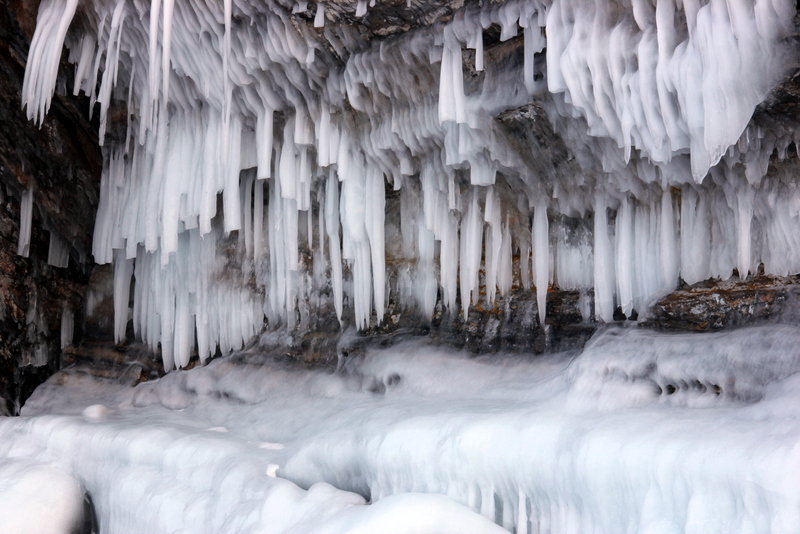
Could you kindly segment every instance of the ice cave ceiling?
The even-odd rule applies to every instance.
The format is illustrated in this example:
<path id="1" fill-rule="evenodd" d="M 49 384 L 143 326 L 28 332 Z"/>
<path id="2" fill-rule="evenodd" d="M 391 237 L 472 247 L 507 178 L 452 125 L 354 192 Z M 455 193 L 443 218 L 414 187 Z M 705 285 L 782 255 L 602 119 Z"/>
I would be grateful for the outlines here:
<path id="1" fill-rule="evenodd" d="M 359 1 L 46 0 L 41 3 L 25 71 L 22 98 L 29 120 L 44 124 L 53 93 L 87 95 L 98 120 L 104 167 L 91 253 L 97 263 L 114 263 L 115 339 L 124 339 L 130 312 L 136 336 L 162 352 L 165 368 L 185 367 L 194 352 L 202 359 L 237 348 L 264 329 L 296 328 L 317 313 L 335 314 L 340 323 L 362 329 L 385 321 L 390 298 L 425 320 L 439 307 L 455 316 L 492 303 L 515 287 L 535 289 L 539 310 L 544 310 L 549 288 L 582 291 L 596 320 L 609 323 L 616 309 L 629 316 L 679 284 L 765 272 L 780 275 L 800 273 L 800 190 L 797 186 L 796 5 L 789 0 L 658 0 Z M 31 189 L 22 204 L 20 228 L 28 228 L 38 192 Z M 65 262 L 64 243 L 50 245 L 53 265 Z M 25 231 L 20 232 L 19 252 L 26 252 Z"/>

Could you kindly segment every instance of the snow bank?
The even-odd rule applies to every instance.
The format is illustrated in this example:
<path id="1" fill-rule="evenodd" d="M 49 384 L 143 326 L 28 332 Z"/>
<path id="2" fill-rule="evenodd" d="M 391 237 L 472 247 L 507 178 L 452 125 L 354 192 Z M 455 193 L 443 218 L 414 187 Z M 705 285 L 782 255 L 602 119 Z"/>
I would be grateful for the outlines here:
<path id="1" fill-rule="evenodd" d="M 598 334 L 581 354 L 563 354 L 541 359 L 499 355 L 481 358 L 413 342 L 371 352 L 347 362 L 340 374 L 289 367 L 259 353 L 243 353 L 132 388 L 64 372 L 37 390 L 19 418 L 1 421 L 2 454 L 30 457 L 69 466 L 92 494 L 102 524 L 160 532 L 181 525 L 254 532 L 266 522 L 287 528 L 300 518 L 309 518 L 296 532 L 334 531 L 382 523 L 376 531 L 461 532 L 490 528 L 476 519 L 475 512 L 511 531 L 559 534 L 641 532 L 698 533 L 716 532 L 795 533 L 800 522 L 800 407 L 800 328 L 776 325 L 712 334 L 663 334 L 632 328 L 610 328 Z M 101 403 L 109 409 L 102 419 L 81 417 L 84 408 Z M 156 515 L 138 513 L 141 509 L 162 510 Z"/>

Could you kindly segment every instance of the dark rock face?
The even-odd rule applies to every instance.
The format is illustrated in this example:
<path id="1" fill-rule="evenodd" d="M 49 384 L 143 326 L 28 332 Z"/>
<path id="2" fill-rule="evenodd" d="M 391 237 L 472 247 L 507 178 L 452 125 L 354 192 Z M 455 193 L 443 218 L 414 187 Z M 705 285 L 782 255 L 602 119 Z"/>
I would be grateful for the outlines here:
<path id="1" fill-rule="evenodd" d="M 358 2 L 351 0 L 334 0 L 325 3 L 326 23 L 327 28 L 335 25 L 329 21 L 334 20 L 336 26 L 348 25 L 354 28 L 365 42 L 373 38 L 386 37 L 451 19 L 455 11 L 466 5 L 464 0 L 384 0 L 371 7 L 367 5 L 366 14 L 356 17 Z M 314 19 L 316 12 L 316 4 L 312 4 L 313 9 L 308 9 L 297 14 L 299 18 L 303 19 L 310 24 Z M 319 32 L 324 33 L 323 27 Z"/>
<path id="2" fill-rule="evenodd" d="M 710 331 L 749 325 L 770 320 L 792 320 L 800 302 L 800 276 L 784 277 L 760 276 L 746 281 L 706 281 L 671 293 L 654 304 L 651 317 L 642 325 L 667 330 Z"/>
<path id="3" fill-rule="evenodd" d="M 388 294 L 387 310 L 380 324 L 373 317 L 368 328 L 358 333 L 349 321 L 353 314 L 352 303 L 345 300 L 342 326 L 338 322 L 327 295 L 292 331 L 280 330 L 264 334 L 259 343 L 264 351 L 301 361 L 310 366 L 334 364 L 339 358 L 360 352 L 371 346 L 387 346 L 399 341 L 415 337 L 425 337 L 431 342 L 469 351 L 476 354 L 507 352 L 535 354 L 580 349 L 593 334 L 597 326 L 593 316 L 593 294 L 552 288 L 548 292 L 545 326 L 540 325 L 535 290 L 523 288 L 519 282 L 519 259 L 514 257 L 514 284 L 509 294 L 504 297 L 498 293 L 494 304 L 490 306 L 485 302 L 485 286 L 481 280 L 481 296 L 478 303 L 473 303 L 466 318 L 460 313 L 452 313 L 445 308 L 440 290 L 431 320 L 422 319 L 413 304 L 400 301 L 396 265 L 387 272 Z M 345 284 L 351 273 L 345 272 Z"/>
<path id="4" fill-rule="evenodd" d="M 56 96 L 47 120 L 41 129 L 29 122 L 20 106 L 24 64 L 38 9 L 38 2 L 21 0 L 0 3 L 0 123 L 4 124 L 0 132 L 0 399 L 0 412 L 16 413 L 32 390 L 60 366 L 61 318 L 64 308 L 72 311 L 80 334 L 80 318 L 88 275 L 88 264 L 94 215 L 96 209 L 102 160 L 93 127 L 86 120 L 88 105 L 85 100 Z M 33 191 L 33 221 L 29 258 L 17 256 L 20 198 L 23 191 L 30 187 Z M 47 265 L 50 231 L 69 244 L 70 260 L 68 269 Z"/>

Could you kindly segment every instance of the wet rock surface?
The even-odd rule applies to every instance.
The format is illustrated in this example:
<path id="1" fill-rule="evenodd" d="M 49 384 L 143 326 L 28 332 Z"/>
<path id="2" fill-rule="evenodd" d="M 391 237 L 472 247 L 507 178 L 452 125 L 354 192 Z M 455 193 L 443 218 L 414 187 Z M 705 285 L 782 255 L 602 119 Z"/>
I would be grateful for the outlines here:
<path id="1" fill-rule="evenodd" d="M 703 332 L 744 326 L 772 320 L 793 320 L 797 314 L 796 310 L 800 301 L 800 276 L 785 277 L 759 276 L 748 280 L 706 281 L 673 292 L 658 301 L 653 305 L 650 318 L 641 325 L 666 330 L 678 330 Z"/>
<path id="2" fill-rule="evenodd" d="M 38 11 L 38 1 L 11 0 L 0 4 L 0 122 L 3 126 L 0 130 L 0 413 L 15 413 L 33 389 L 61 366 L 61 317 L 66 308 L 75 315 L 75 340 L 81 336 L 80 316 L 90 267 L 88 262 L 102 160 L 93 129 L 86 119 L 88 107 L 86 100 L 56 96 L 48 119 L 40 129 L 28 121 L 19 103 L 26 55 Z M 33 190 L 33 221 L 29 257 L 17 256 L 21 193 L 28 188 Z M 47 265 L 50 231 L 69 244 L 70 261 L 67 269 Z"/>
<path id="3" fill-rule="evenodd" d="M 377 2 L 363 1 L 365 11 L 363 15 L 357 15 L 360 2 L 352 0 L 333 0 L 325 3 L 325 27 L 318 29 L 323 35 L 326 27 L 330 29 L 339 26 L 351 26 L 357 31 L 360 37 L 366 41 L 376 38 L 384 38 L 437 23 L 451 20 L 454 12 L 468 3 L 478 3 L 461 0 L 384 0 Z M 313 22 L 316 14 L 317 4 L 312 2 L 307 5 L 305 9 L 296 13 L 297 17 L 309 24 Z"/>

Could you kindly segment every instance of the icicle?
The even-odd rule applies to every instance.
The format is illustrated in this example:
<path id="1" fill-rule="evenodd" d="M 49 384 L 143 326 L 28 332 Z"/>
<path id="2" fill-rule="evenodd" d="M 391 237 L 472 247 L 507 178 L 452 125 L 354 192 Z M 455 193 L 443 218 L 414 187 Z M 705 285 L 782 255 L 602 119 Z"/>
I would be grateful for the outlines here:
<path id="1" fill-rule="evenodd" d="M 223 0 L 224 24 L 222 59 L 223 67 L 222 71 L 223 81 L 223 120 L 225 136 L 229 135 L 228 128 L 231 117 L 232 83 L 230 73 L 231 35 L 232 0 Z"/>
<path id="2" fill-rule="evenodd" d="M 161 0 L 151 0 L 149 27 L 149 61 L 148 74 L 149 94 L 153 103 L 157 101 L 158 89 L 161 74 L 160 67 L 157 61 L 158 53 L 158 38 L 159 34 L 158 29 L 160 17 Z M 151 110 L 153 105 L 151 102 Z"/>
<path id="3" fill-rule="evenodd" d="M 692 187 L 686 187 L 682 190 L 681 199 L 680 234 L 681 238 L 681 276 L 687 284 L 693 284 L 709 277 L 709 256 L 711 251 L 710 226 L 706 202 Z"/>
<path id="4" fill-rule="evenodd" d="M 260 258 L 264 247 L 264 181 L 256 179 L 254 186 L 254 202 L 253 233 L 253 256 L 256 261 Z"/>
<path id="5" fill-rule="evenodd" d="M 750 187 L 740 187 L 737 192 L 736 197 L 736 213 L 737 261 L 737 266 L 739 274 L 739 279 L 745 280 L 752 264 L 751 242 L 751 226 L 753 215 L 753 206 L 754 190 Z"/>
<path id="6" fill-rule="evenodd" d="M 532 234 L 533 242 L 532 246 L 534 262 L 534 272 L 537 300 L 537 306 L 540 325 L 544 326 L 546 315 L 546 301 L 550 275 L 549 270 L 550 261 L 549 240 L 549 226 L 547 214 L 547 204 L 544 198 L 540 198 L 535 207 Z"/>
<path id="7" fill-rule="evenodd" d="M 531 248 L 529 244 L 523 243 L 520 246 L 519 254 L 520 274 L 522 286 L 526 290 L 530 290 L 531 286 L 531 263 L 532 259 L 531 254 Z"/>
<path id="8" fill-rule="evenodd" d="M 103 146 L 105 136 L 107 120 L 107 113 L 111 99 L 111 92 L 115 83 L 119 56 L 119 50 L 125 10 L 124 11 L 125 3 L 120 1 L 114 9 L 111 26 L 109 32 L 109 47 L 106 53 L 106 60 L 100 89 L 98 93 L 97 101 L 101 104 L 100 121 L 98 135 L 99 145 Z"/>
<path id="9" fill-rule="evenodd" d="M 88 76 L 90 66 L 93 58 L 96 41 L 93 36 L 89 34 L 85 34 L 81 40 L 81 50 L 79 59 L 75 71 L 74 77 L 75 77 L 72 95 L 76 97 L 79 93 L 83 84 L 86 80 Z"/>
<path id="10" fill-rule="evenodd" d="M 622 312 L 628 317 L 631 313 L 633 308 L 634 256 L 634 223 L 630 199 L 625 195 L 617 212 L 615 227 L 616 250 L 617 293 Z"/>
<path id="11" fill-rule="evenodd" d="M 538 26 L 529 23 L 524 30 L 524 50 L 523 73 L 523 80 L 526 88 L 529 94 L 534 94 L 536 85 L 534 78 L 534 54 L 540 52 L 542 47 L 539 43 L 540 35 Z"/>
<path id="12" fill-rule="evenodd" d="M 64 268 L 68 267 L 69 257 L 69 247 L 67 243 L 59 237 L 56 233 L 51 231 L 50 234 L 50 238 L 48 256 L 48 264 L 55 267 Z"/>
<path id="13" fill-rule="evenodd" d="M 33 197 L 32 188 L 28 187 L 22 194 L 20 206 L 20 218 L 17 254 L 24 257 L 28 257 L 30 244 L 32 223 L 33 207 Z"/>
<path id="14" fill-rule="evenodd" d="M 74 326 L 74 316 L 72 310 L 65 304 L 62 310 L 60 332 L 60 348 L 63 350 L 73 344 Z"/>
<path id="15" fill-rule="evenodd" d="M 459 265 L 460 263 L 460 279 L 461 309 L 465 320 L 467 319 L 472 295 L 476 295 L 478 291 L 483 229 L 482 221 L 477 193 L 473 191 L 469 206 L 461 222 L 461 243 Z"/>
<path id="16" fill-rule="evenodd" d="M 611 254 L 608 233 L 608 225 L 606 209 L 606 200 L 602 193 L 598 192 L 595 196 L 594 203 L 594 281 L 595 303 L 595 319 L 605 322 L 612 322 L 614 309 L 613 302 L 613 258 Z"/>
<path id="17" fill-rule="evenodd" d="M 417 266 L 417 275 L 415 278 L 415 291 L 417 302 L 421 316 L 427 319 L 431 318 L 435 307 L 438 288 L 435 277 L 434 254 L 435 246 L 434 235 L 422 225 L 418 225 L 417 230 L 417 241 L 419 253 L 419 258 Z"/>
<path id="18" fill-rule="evenodd" d="M 236 230 L 240 230 L 241 226 L 241 206 L 239 184 L 239 180 L 240 168 L 239 161 L 241 150 L 241 124 L 236 117 L 231 122 L 228 135 L 227 162 L 226 167 L 222 169 L 225 174 L 225 182 L 223 194 L 224 226 L 226 233 Z"/>
<path id="19" fill-rule="evenodd" d="M 262 113 L 258 115 L 256 129 L 256 136 L 257 164 L 258 168 L 257 175 L 258 179 L 265 179 L 271 177 L 271 165 L 273 142 L 273 109 L 266 108 Z"/>
<path id="20" fill-rule="evenodd" d="M 31 41 L 21 94 L 23 106 L 27 108 L 27 117 L 40 125 L 49 108 L 57 79 L 59 62 L 67 31 L 77 8 L 78 0 L 65 0 L 42 7 L 42 14 L 37 22 L 37 28 Z M 58 8 L 63 6 L 63 11 L 57 13 Z"/>
<path id="21" fill-rule="evenodd" d="M 518 491 L 517 508 L 517 513 L 515 534 L 528 534 L 528 522 L 527 499 L 524 493 L 520 490 Z"/>
<path id="22" fill-rule="evenodd" d="M 476 41 L 475 54 L 476 55 L 475 62 L 475 70 L 478 72 L 482 72 L 484 69 L 484 49 L 483 32 L 479 29 L 477 33 Z"/>
<path id="23" fill-rule="evenodd" d="M 494 488 L 490 486 L 488 487 L 482 485 L 480 494 L 481 498 L 480 507 L 480 514 L 492 521 L 496 521 L 496 509 Z"/>
<path id="24" fill-rule="evenodd" d="M 162 30 L 163 34 L 162 41 L 162 57 L 161 76 L 162 86 L 161 101 L 162 109 L 166 110 L 169 97 L 169 88 L 171 69 L 170 65 L 171 57 L 172 23 L 174 0 L 163 0 L 163 17 Z M 229 34 L 229 23 L 227 23 L 227 30 Z M 226 46 L 230 46 L 228 36 L 228 42 Z"/>
<path id="25" fill-rule="evenodd" d="M 126 328 L 129 317 L 129 297 L 130 293 L 131 277 L 133 273 L 133 260 L 125 258 L 124 251 L 120 250 L 115 250 L 113 263 L 114 267 L 113 279 L 114 323 L 114 341 L 118 344 L 122 343 L 126 337 Z"/>
<path id="26" fill-rule="evenodd" d="M 333 298 L 337 317 L 341 325 L 342 318 L 343 302 L 342 277 L 342 265 L 339 230 L 339 186 L 334 172 L 330 171 L 327 178 L 325 202 L 325 220 L 328 237 L 330 253 L 331 271 L 331 277 L 333 289 Z"/>
<path id="27" fill-rule="evenodd" d="M 467 122 L 466 109 L 466 100 L 463 85 L 463 63 L 461 46 L 449 32 L 445 38 L 445 42 L 442 54 L 440 77 L 438 114 L 440 122 L 454 121 L 459 124 Z"/>
<path id="28" fill-rule="evenodd" d="M 487 191 L 485 203 L 484 220 L 487 224 L 485 232 L 485 252 L 486 274 L 485 278 L 486 292 L 486 302 L 487 306 L 494 306 L 495 301 L 502 244 L 502 229 L 501 224 L 502 216 L 499 197 L 498 199 L 495 195 L 494 187 L 489 187 Z"/>
<path id="29" fill-rule="evenodd" d="M 502 236 L 502 240 L 500 250 L 500 260 L 498 266 L 498 287 L 501 293 L 504 297 L 509 295 L 513 284 L 512 245 L 512 240 L 508 220 L 507 220 L 503 227 Z"/>
<path id="30" fill-rule="evenodd" d="M 318 2 L 313 25 L 316 28 L 320 28 L 324 27 L 325 21 L 325 6 L 320 2 Z"/>
<path id="31" fill-rule="evenodd" d="M 241 186 L 242 202 L 242 214 L 243 218 L 242 223 L 244 241 L 246 254 L 251 255 L 253 252 L 253 207 L 252 203 L 253 195 L 253 177 L 249 172 Z"/>
<path id="32" fill-rule="evenodd" d="M 672 196 L 669 189 L 665 189 L 662 195 L 661 208 L 660 234 L 661 261 L 664 289 L 669 290 L 673 290 L 677 282 L 679 263 L 677 256 L 678 251 L 675 234 L 675 227 L 672 202 Z"/>
<path id="33" fill-rule="evenodd" d="M 379 325 L 381 323 L 385 312 L 385 245 L 384 241 L 385 199 L 384 179 L 383 175 L 373 170 L 367 178 L 366 185 L 366 208 L 365 217 L 366 229 L 370 244 L 374 302 L 374 308 Z"/>
<path id="34" fill-rule="evenodd" d="M 450 212 L 442 212 L 442 216 L 444 221 L 442 225 L 443 231 L 440 237 L 441 241 L 440 248 L 440 280 L 444 295 L 444 302 L 448 309 L 455 312 L 458 289 L 459 257 L 459 244 L 458 223 L 454 215 Z"/>

